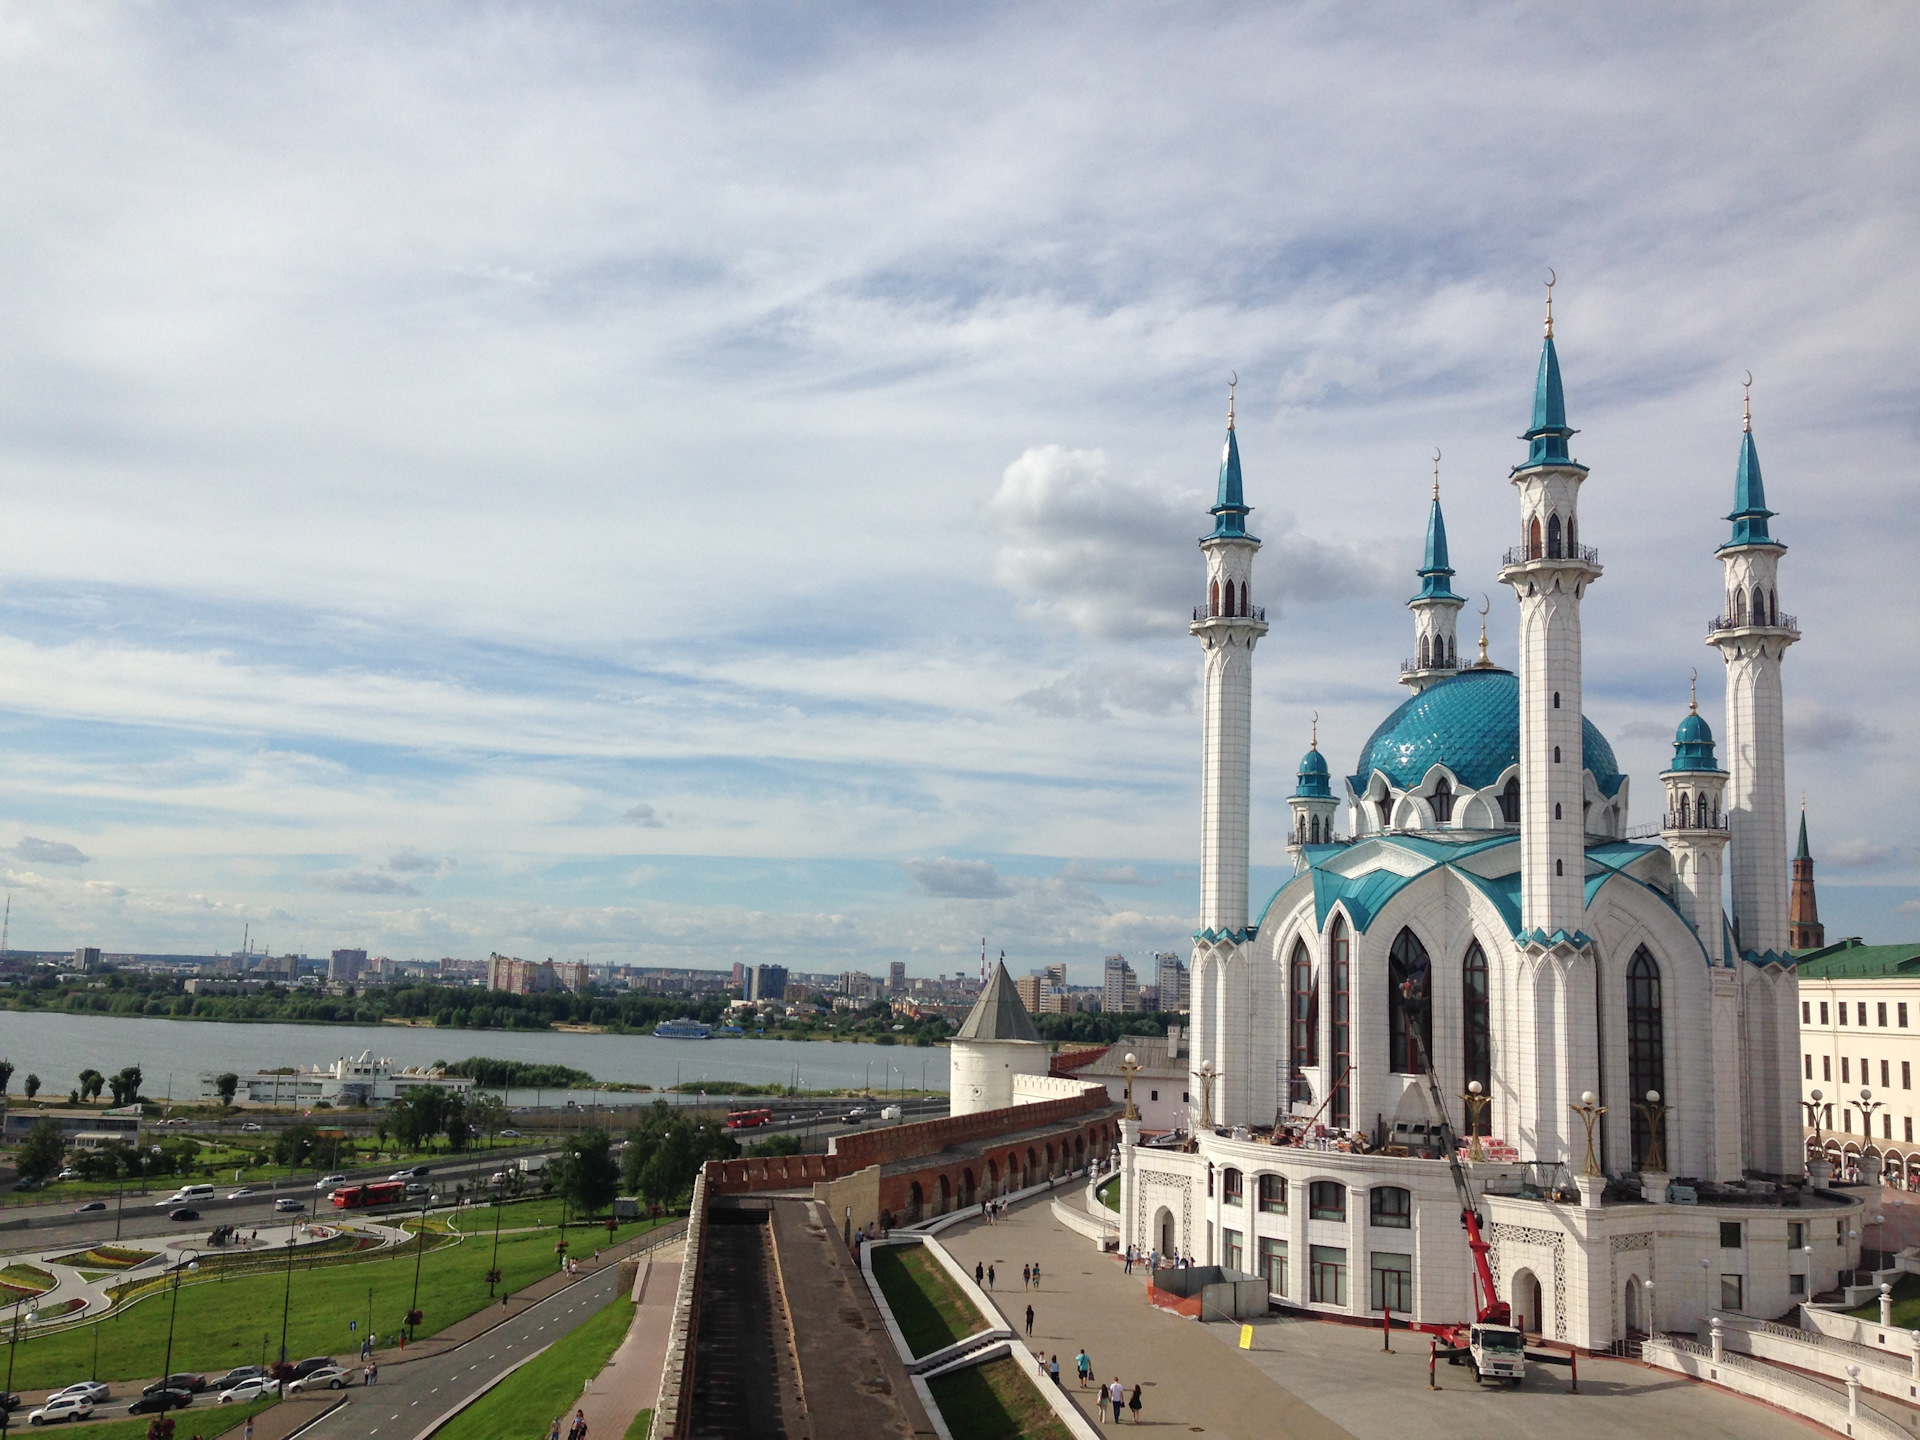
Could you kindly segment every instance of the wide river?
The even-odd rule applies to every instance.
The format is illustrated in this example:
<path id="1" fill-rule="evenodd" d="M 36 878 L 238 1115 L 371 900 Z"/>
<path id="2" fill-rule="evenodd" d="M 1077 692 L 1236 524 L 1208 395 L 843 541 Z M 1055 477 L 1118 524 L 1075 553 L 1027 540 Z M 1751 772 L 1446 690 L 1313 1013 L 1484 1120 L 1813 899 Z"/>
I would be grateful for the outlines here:
<path id="1" fill-rule="evenodd" d="M 652 1036 L 431 1029 L 423 1027 L 204 1022 L 144 1017 L 124 1018 L 0 1010 L 0 1056 L 16 1065 L 10 1091 L 19 1096 L 29 1073 L 38 1073 L 46 1098 L 62 1097 L 78 1084 L 78 1072 L 89 1067 L 110 1074 L 135 1063 L 143 1069 L 143 1095 L 150 1100 L 198 1098 L 200 1074 L 320 1065 L 368 1051 L 406 1066 L 474 1056 L 563 1064 L 607 1082 L 665 1087 L 704 1079 L 797 1084 L 804 1089 L 923 1087 L 944 1092 L 948 1085 L 948 1052 L 942 1048 L 748 1039 L 672 1040 Z M 512 1104 L 598 1099 L 593 1091 L 515 1091 L 507 1096 Z"/>

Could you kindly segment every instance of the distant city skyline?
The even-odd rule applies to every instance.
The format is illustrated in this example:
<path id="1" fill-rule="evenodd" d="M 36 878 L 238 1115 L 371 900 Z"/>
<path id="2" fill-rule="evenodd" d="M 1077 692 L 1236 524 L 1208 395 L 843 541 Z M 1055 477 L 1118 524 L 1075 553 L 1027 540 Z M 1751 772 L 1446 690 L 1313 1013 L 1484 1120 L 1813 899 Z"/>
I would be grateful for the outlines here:
<path id="1" fill-rule="evenodd" d="M 1802 622 L 1786 715 L 1789 793 L 1805 792 L 1827 935 L 1894 941 L 1920 931 L 1920 760 L 1905 741 L 1920 693 L 1920 611 L 1858 592 L 1859 577 L 1904 574 L 1920 525 L 1911 502 L 1920 114 L 1905 68 L 1920 39 L 1912 9 L 1694 11 L 1154 9 L 411 10 L 352 3 L 323 9 L 46 6 L 12 13 L 0 65 L 0 316 L 0 760 L 0 871 L 14 949 L 229 953 L 247 932 L 291 953 L 567 957 L 652 965 L 963 973 L 987 934 L 1016 974 L 1064 960 L 1084 985 L 1124 953 L 1144 986 L 1197 928 L 1197 662 L 1187 635 L 1231 377 L 1269 621 L 1253 691 L 1253 909 L 1286 877 L 1287 794 L 1312 724 L 1339 782 L 1394 702 L 1436 447 L 1458 588 L 1511 664 L 1516 607 L 1492 580 L 1513 526 L 1508 481 L 1552 266 L 1561 361 L 1579 398 L 1583 541 L 1602 548 L 1582 702 L 1632 778 L 1633 823 L 1649 820 L 1691 671 L 1717 717 L 1723 668 L 1706 644 L 1746 373 Z"/>

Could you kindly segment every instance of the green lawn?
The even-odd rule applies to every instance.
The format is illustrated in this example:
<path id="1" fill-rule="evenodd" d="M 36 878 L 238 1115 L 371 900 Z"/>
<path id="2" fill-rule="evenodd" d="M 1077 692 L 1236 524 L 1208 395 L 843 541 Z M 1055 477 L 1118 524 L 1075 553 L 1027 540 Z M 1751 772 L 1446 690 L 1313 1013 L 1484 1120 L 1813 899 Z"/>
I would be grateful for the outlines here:
<path id="1" fill-rule="evenodd" d="M 1904 1273 L 1894 1283 L 1892 1289 L 1892 1325 L 1906 1331 L 1920 1326 L 1920 1276 Z M 1853 1316 L 1875 1322 L 1879 1320 L 1879 1303 L 1877 1297 L 1847 1313 Z"/>
<path id="2" fill-rule="evenodd" d="M 872 1271 L 912 1353 L 920 1358 L 987 1328 L 977 1310 L 925 1246 L 915 1245 L 877 1247 L 872 1253 Z"/>
<path id="3" fill-rule="evenodd" d="M 1019 1365 L 1009 1358 L 935 1377 L 926 1383 L 954 1440 L 1072 1440 L 1072 1436 Z"/>
<path id="4" fill-rule="evenodd" d="M 500 1223 L 504 1229 L 533 1226 L 558 1226 L 562 1218 L 563 1202 L 557 1198 L 529 1198 L 505 1203 Z M 490 1204 L 475 1204 L 452 1213 L 456 1228 L 466 1233 L 491 1233 L 494 1225 L 494 1206 Z M 605 1235 L 605 1211 L 596 1218 L 583 1219 L 576 1208 L 568 1207 L 566 1211 L 569 1237 L 576 1228 L 586 1233 L 596 1230 Z"/>
<path id="5" fill-rule="evenodd" d="M 400 1330 L 413 1290 L 416 1256 L 409 1250 L 393 1258 L 304 1268 L 296 1261 L 293 1269 L 287 1343 L 291 1359 L 355 1350 L 370 1321 L 384 1344 Z M 213 1372 L 277 1357 L 287 1273 L 272 1271 L 222 1280 L 203 1280 L 180 1287 L 173 1345 L 173 1369 Z M 425 1317 L 418 1333 L 429 1335 L 491 1303 L 485 1277 L 492 1254 L 491 1236 L 428 1251 L 420 1260 L 419 1305 Z M 161 1375 L 172 1300 L 163 1292 L 99 1323 L 99 1378 L 112 1381 Z M 92 1372 L 95 1325 L 85 1325 L 62 1332 L 22 1339 L 13 1379 L 16 1391 L 63 1385 Z M 501 1239 L 498 1259 L 505 1292 L 519 1290 L 557 1269 L 552 1231 Z M 625 1224 L 616 1238 L 624 1239 L 652 1227 L 645 1222 Z"/>
<path id="6" fill-rule="evenodd" d="M 1117 1213 L 1120 1205 L 1119 1196 L 1119 1177 L 1115 1176 L 1097 1188 L 1096 1193 L 1103 1205 Z"/>
<path id="7" fill-rule="evenodd" d="M 624 1440 L 649 1440 L 652 1425 L 653 1411 L 650 1409 L 639 1412 L 625 1434 Z"/>
<path id="8" fill-rule="evenodd" d="M 434 1440 L 497 1440 L 507 1436 L 536 1437 L 544 1435 L 553 1418 L 571 1413 L 587 1381 L 599 1373 L 625 1336 L 635 1308 L 630 1299 L 617 1299 L 526 1364 L 448 1423 Z"/>
<path id="9" fill-rule="evenodd" d="M 170 1412 L 176 1424 L 175 1440 L 210 1440 L 241 1424 L 251 1415 L 256 1416 L 279 1401 L 270 1399 L 246 1405 L 219 1405 L 214 1401 L 203 1398 L 197 1405 L 187 1410 Z M 129 1418 L 93 1423 L 82 1423 L 75 1432 L 85 1440 L 144 1440 L 152 1417 L 137 1416 Z M 125 1401 L 117 1396 L 107 1404 L 113 1409 L 124 1410 Z M 32 1430 L 32 1434 L 46 1433 L 42 1430 Z"/>

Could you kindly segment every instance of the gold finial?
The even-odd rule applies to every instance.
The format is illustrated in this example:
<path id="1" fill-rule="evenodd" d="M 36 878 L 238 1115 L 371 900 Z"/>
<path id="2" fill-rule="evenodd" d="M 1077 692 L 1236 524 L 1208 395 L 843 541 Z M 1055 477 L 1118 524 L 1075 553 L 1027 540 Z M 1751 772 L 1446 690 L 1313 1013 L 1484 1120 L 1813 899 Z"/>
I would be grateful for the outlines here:
<path id="1" fill-rule="evenodd" d="M 1550 268 L 1548 281 L 1546 282 L 1547 294 L 1546 300 L 1545 337 L 1550 339 L 1553 335 L 1552 300 L 1552 290 L 1557 282 L 1557 274 Z"/>
<path id="2" fill-rule="evenodd" d="M 1750 369 L 1744 373 L 1743 386 L 1743 433 L 1751 433 L 1752 427 L 1751 420 L 1750 393 L 1753 378 Z"/>
<path id="3" fill-rule="evenodd" d="M 1433 460 L 1433 475 L 1432 498 L 1436 503 L 1439 499 L 1439 468 L 1441 457 L 1441 449 L 1437 446 Z"/>
<path id="4" fill-rule="evenodd" d="M 1317 751 L 1317 711 L 1312 714 L 1312 724 L 1310 744 L 1310 750 Z"/>
<path id="5" fill-rule="evenodd" d="M 1229 404 L 1228 427 L 1231 432 L 1235 427 L 1234 398 L 1234 392 L 1237 387 L 1237 371 L 1233 371 L 1230 381 L 1229 392 Z"/>
<path id="6" fill-rule="evenodd" d="M 1474 668 L 1486 669 L 1495 668 L 1489 657 L 1486 623 L 1486 617 L 1490 609 L 1490 599 L 1483 591 L 1483 608 L 1481 612 L 1480 634 L 1478 644 L 1479 654 Z"/>
<path id="7" fill-rule="evenodd" d="M 1698 715 L 1697 699 L 1697 683 L 1698 671 L 1696 667 L 1692 672 L 1692 677 L 1690 681 L 1690 714 Z"/>

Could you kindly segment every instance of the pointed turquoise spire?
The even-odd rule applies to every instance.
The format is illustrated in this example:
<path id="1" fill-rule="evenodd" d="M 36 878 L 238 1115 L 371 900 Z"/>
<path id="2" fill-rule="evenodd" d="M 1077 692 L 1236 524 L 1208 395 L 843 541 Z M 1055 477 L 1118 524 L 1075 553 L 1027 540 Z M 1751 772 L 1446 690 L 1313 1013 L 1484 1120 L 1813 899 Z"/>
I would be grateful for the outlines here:
<path id="1" fill-rule="evenodd" d="M 1794 857 L 1795 861 L 1811 861 L 1808 839 L 1804 801 L 1800 818 L 1797 849 Z"/>
<path id="2" fill-rule="evenodd" d="M 1411 603 L 1426 600 L 1461 600 L 1450 589 L 1449 578 L 1456 572 L 1450 567 L 1444 519 L 1439 495 L 1438 456 L 1436 451 L 1435 471 L 1423 563 L 1418 573 L 1423 583 L 1420 591 Z"/>
<path id="3" fill-rule="evenodd" d="M 1731 538 L 1723 548 L 1751 544 L 1777 544 L 1770 535 L 1768 519 L 1776 513 L 1766 508 L 1761 469 L 1752 432 L 1749 393 L 1743 405 L 1743 439 L 1736 474 L 1735 511 L 1725 517 L 1733 523 Z"/>
<path id="4" fill-rule="evenodd" d="M 1567 426 L 1563 386 L 1553 339 L 1551 307 L 1551 290 L 1554 282 L 1549 280 L 1544 342 L 1537 375 L 1531 428 L 1522 436 L 1530 445 L 1528 458 L 1520 468 L 1539 465 L 1570 463 L 1567 440 L 1575 431 Z"/>
<path id="5" fill-rule="evenodd" d="M 1216 518 L 1216 528 L 1210 538 L 1255 539 L 1245 530 L 1245 518 L 1251 508 L 1244 503 L 1241 468 L 1237 445 L 1232 388 L 1230 388 L 1228 428 L 1219 474 L 1216 505 L 1210 511 Z"/>

